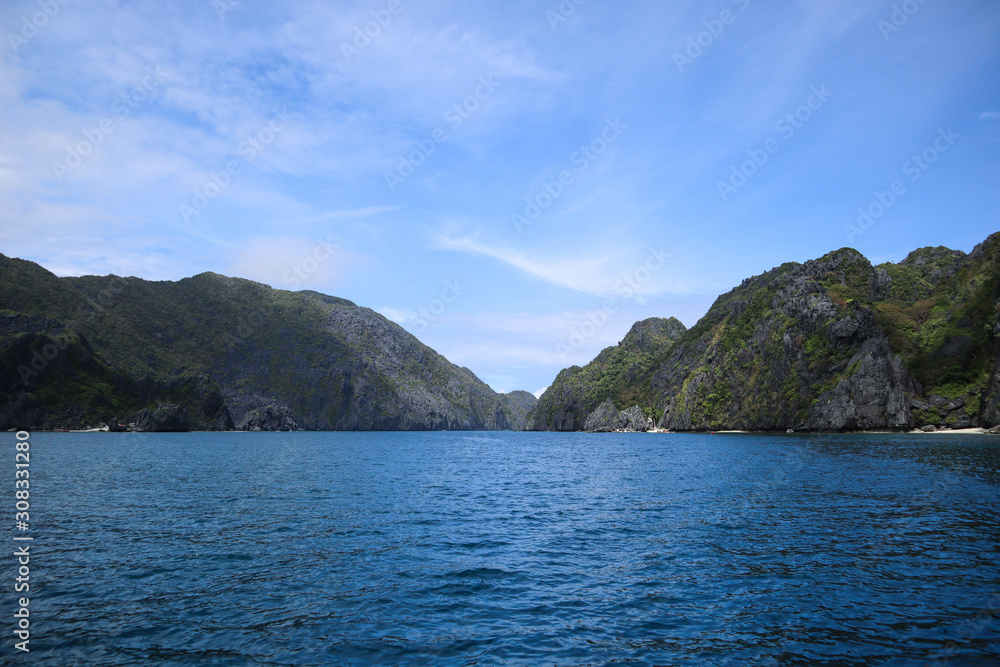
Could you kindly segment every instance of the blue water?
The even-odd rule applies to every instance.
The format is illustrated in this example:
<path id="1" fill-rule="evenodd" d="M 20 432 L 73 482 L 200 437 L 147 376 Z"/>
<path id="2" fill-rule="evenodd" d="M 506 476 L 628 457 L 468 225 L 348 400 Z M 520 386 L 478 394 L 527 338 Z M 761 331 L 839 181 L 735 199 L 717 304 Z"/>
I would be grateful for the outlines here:
<path id="1" fill-rule="evenodd" d="M 970 436 L 727 436 L 624 434 L 66 434 L 32 434 L 31 655 L 14 652 L 10 612 L 0 613 L 0 663 L 39 665 L 1000 665 L 1000 438 Z M 1 434 L 5 456 L 13 479 L 13 434 Z M 13 582 L 12 558 L 2 560 L 4 582 Z M 13 593 L 6 593 L 4 608 L 14 610 Z"/>

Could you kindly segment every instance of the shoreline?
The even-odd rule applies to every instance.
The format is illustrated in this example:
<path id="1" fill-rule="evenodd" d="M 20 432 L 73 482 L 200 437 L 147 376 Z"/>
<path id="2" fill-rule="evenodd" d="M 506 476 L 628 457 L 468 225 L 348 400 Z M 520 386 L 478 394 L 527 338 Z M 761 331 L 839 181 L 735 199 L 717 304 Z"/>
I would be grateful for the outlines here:
<path id="1" fill-rule="evenodd" d="M 920 429 L 902 430 L 823 431 L 790 431 L 777 429 L 765 430 L 752 430 L 738 429 L 677 431 L 654 428 L 646 431 L 615 431 L 611 432 L 571 431 L 528 431 L 506 430 L 485 431 L 481 430 L 453 431 L 443 431 L 454 433 L 549 433 L 620 434 L 637 433 L 648 434 L 745 435 L 976 435 L 1000 435 L 982 427 L 955 429 L 944 428 L 933 431 L 924 431 Z M 150 434 L 155 433 L 294 433 L 298 432 L 337 433 L 386 433 L 441 432 L 437 430 L 416 431 L 404 430 L 397 431 L 361 430 L 344 431 L 340 430 L 317 430 L 303 429 L 276 431 L 209 430 L 187 431 L 115 431 L 102 428 L 82 429 L 12 429 L 4 430 L 10 434 L 22 430 L 30 432 L 67 434 L 114 433 Z"/>

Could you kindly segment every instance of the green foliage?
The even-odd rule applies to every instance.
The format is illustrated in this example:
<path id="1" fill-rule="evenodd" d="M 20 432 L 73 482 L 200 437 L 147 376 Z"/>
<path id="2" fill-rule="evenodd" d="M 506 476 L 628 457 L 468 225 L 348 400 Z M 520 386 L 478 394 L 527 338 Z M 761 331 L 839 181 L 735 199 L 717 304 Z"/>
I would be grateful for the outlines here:
<path id="1" fill-rule="evenodd" d="M 504 400 L 468 370 L 458 368 L 379 315 L 341 299 L 312 292 L 285 292 L 254 282 L 206 273 L 175 282 L 153 282 L 117 276 L 57 278 L 33 263 L 0 257 L 0 309 L 55 319 L 87 341 L 98 366 L 116 380 L 166 383 L 182 377 L 208 376 L 228 390 L 227 403 L 259 397 L 288 405 L 303 426 L 314 428 L 388 428 L 425 423 L 425 407 L 449 404 L 455 411 L 440 418 L 472 425 L 521 424 L 525 408 L 520 401 Z M 74 382 L 67 379 L 63 387 L 46 387 L 43 396 L 46 407 L 69 407 L 70 397 L 87 407 L 125 411 L 147 407 L 128 404 L 127 393 L 103 375 L 80 375 Z"/>
<path id="2" fill-rule="evenodd" d="M 651 416 L 658 420 L 662 417 L 662 408 L 654 408 L 656 400 L 651 381 L 651 375 L 666 358 L 675 343 L 685 332 L 684 325 L 674 318 L 665 319 L 653 318 L 636 324 L 619 345 L 606 348 L 589 364 L 583 367 L 576 366 L 563 370 L 540 400 L 534 410 L 536 426 L 553 428 L 559 414 L 573 413 L 576 428 L 582 428 L 587 415 L 608 399 L 621 408 L 637 405 L 643 406 L 647 416 Z"/>
<path id="3" fill-rule="evenodd" d="M 965 408 L 965 414 L 970 418 L 974 419 L 978 417 L 981 406 L 981 397 L 979 394 L 970 395 Z"/>
<path id="4" fill-rule="evenodd" d="M 942 248 L 929 248 L 916 251 L 899 265 L 882 265 L 893 279 L 889 298 L 877 303 L 877 321 L 888 333 L 892 346 L 924 388 L 924 393 L 953 397 L 968 395 L 984 382 L 992 366 L 992 323 L 996 318 L 994 295 L 1000 282 L 996 240 L 986 244 L 986 252 L 975 261 L 968 261 L 959 253 Z"/>

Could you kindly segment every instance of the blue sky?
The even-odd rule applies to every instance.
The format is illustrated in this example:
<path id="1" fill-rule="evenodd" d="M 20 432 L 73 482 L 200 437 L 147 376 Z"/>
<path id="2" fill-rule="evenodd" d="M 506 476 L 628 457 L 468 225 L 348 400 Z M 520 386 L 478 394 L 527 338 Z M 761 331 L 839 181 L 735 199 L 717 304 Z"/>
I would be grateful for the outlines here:
<path id="1" fill-rule="evenodd" d="M 335 2 L 6 0 L 0 8 L 0 252 L 38 262 L 60 275 L 115 273 L 169 281 L 206 271 L 251 278 L 282 289 L 311 289 L 340 296 L 382 312 L 501 391 L 544 388 L 562 367 L 583 363 L 621 339 L 636 319 L 674 315 L 691 327 L 720 293 L 787 260 L 804 261 L 851 244 L 875 262 L 900 260 L 913 248 L 939 244 L 968 251 L 1000 225 L 1000 2 L 841 0 L 672 2 L 565 0 Z"/>

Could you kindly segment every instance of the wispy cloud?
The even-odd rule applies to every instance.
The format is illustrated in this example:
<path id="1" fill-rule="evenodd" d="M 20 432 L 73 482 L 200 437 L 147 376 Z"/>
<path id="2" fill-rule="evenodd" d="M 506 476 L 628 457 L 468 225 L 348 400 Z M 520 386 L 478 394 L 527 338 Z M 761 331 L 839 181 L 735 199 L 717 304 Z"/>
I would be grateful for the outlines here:
<path id="1" fill-rule="evenodd" d="M 614 251 L 603 256 L 575 257 L 570 259 L 552 258 L 537 260 L 517 251 L 499 247 L 493 247 L 477 241 L 468 236 L 458 237 L 441 236 L 438 240 L 442 248 L 490 257 L 543 281 L 573 290 L 596 296 L 605 296 L 613 293 L 615 279 L 610 270 L 610 264 L 625 253 L 621 251 Z"/>
<path id="2" fill-rule="evenodd" d="M 409 3 L 351 60 L 342 50 L 386 3 L 334 3 L 324 0 L 237 4 L 221 18 L 209 0 L 172 2 L 59 2 L 59 13 L 20 48 L 0 47 L 0 215 L 2 252 L 40 262 L 59 273 L 120 273 L 161 280 L 211 271 L 241 275 L 284 287 L 334 292 L 411 326 L 449 278 L 470 286 L 462 301 L 418 334 L 475 370 L 518 386 L 541 387 L 564 365 L 553 349 L 587 311 L 614 297 L 622 311 L 572 359 L 582 363 L 638 318 L 677 315 L 692 324 L 718 292 L 788 259 L 809 259 L 843 244 L 842 227 L 865 194 L 892 181 L 885 166 L 923 141 L 938 123 L 970 119 L 985 134 L 999 119 L 996 82 L 985 65 L 996 58 L 1000 13 L 989 3 L 928 4 L 886 43 L 877 22 L 890 17 L 890 0 L 805 0 L 774 7 L 762 2 L 638 2 L 627 12 L 607 3 L 585 3 L 554 32 L 544 14 L 551 4 L 527 0 Z M 997 201 L 988 179 L 997 158 L 988 141 L 971 140 L 939 172 L 967 185 L 957 199 L 922 184 L 906 196 L 913 214 L 879 223 L 886 238 L 912 238 L 912 246 L 954 244 L 956 233 L 940 220 L 961 215 L 964 234 L 983 238 L 995 228 Z M 824 84 L 837 96 L 775 152 L 729 206 L 719 200 L 716 182 L 753 157 L 787 114 L 802 114 L 810 86 Z M 518 235 L 509 221 L 566 169 L 573 183 Z M 0 20 L 15 33 L 39 11 L 38 0 L 0 1 Z M 390 192 L 385 176 L 405 158 L 421 164 L 404 185 Z M 142 84 L 150 69 L 162 74 L 121 117 L 116 102 Z M 671 54 L 688 49 L 692 38 L 705 55 L 679 75 Z M 629 129 L 611 147 L 600 136 L 606 120 L 619 116 Z M 90 153 L 61 180 L 52 167 L 76 150 Z M 199 214 L 182 219 L 178 209 L 198 194 L 212 198 Z M 738 17 L 718 36 L 708 30 L 723 5 Z M 270 137 L 267 123 L 286 109 L 292 116 L 286 129 Z M 662 246 L 674 256 L 646 276 L 647 260 Z M 223 189 L 213 183 L 233 160 L 240 170 Z M 489 97 L 475 96 L 482 76 L 501 83 Z M 330 234 L 345 241 L 337 254 L 316 249 Z M 249 137 L 264 141 L 260 151 L 240 152 Z M 483 228 L 441 225 L 449 220 L 485 222 Z M 110 118 L 114 129 L 96 132 Z"/>

